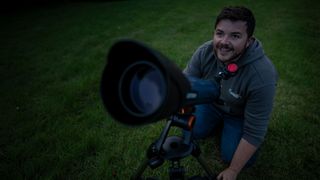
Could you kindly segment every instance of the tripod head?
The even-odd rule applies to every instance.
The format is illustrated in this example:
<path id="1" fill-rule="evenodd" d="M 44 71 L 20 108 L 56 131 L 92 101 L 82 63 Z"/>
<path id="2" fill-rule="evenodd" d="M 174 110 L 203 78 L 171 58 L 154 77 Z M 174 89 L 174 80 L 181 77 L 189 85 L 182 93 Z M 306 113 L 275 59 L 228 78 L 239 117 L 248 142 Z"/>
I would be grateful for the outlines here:
<path id="1" fill-rule="evenodd" d="M 161 133 L 160 138 L 150 145 L 147 151 L 147 160 L 143 162 L 139 168 L 136 173 L 131 179 L 142 179 L 141 177 L 144 171 L 148 165 L 151 169 L 155 169 L 163 164 L 165 160 L 169 160 L 171 162 L 171 166 L 169 168 L 169 174 L 170 180 L 185 179 L 185 171 L 184 167 L 180 165 L 180 160 L 190 155 L 195 157 L 206 172 L 207 173 L 207 177 L 194 176 L 192 179 L 213 179 L 216 177 L 204 160 L 200 155 L 201 153 L 200 147 L 192 140 L 192 129 L 196 119 L 192 113 L 194 112 L 194 106 L 180 109 L 178 113 L 169 117 L 165 127 Z M 168 137 L 168 134 L 172 125 L 183 129 L 184 135 L 183 137 L 176 136 L 172 136 Z"/>
<path id="2" fill-rule="evenodd" d="M 195 122 L 195 116 L 191 113 L 194 111 L 194 107 L 185 107 L 187 108 L 183 108 L 175 115 L 173 115 L 168 118 L 167 123 L 159 138 L 156 142 L 155 144 L 155 148 L 153 153 L 160 153 L 163 157 L 165 159 L 180 159 L 190 154 L 191 148 L 190 150 L 191 137 L 192 129 Z M 179 142 L 178 143 L 177 138 L 172 138 L 168 137 L 168 134 L 172 126 L 174 126 L 182 128 L 185 132 L 185 134 L 189 134 L 185 137 L 183 142 Z"/>

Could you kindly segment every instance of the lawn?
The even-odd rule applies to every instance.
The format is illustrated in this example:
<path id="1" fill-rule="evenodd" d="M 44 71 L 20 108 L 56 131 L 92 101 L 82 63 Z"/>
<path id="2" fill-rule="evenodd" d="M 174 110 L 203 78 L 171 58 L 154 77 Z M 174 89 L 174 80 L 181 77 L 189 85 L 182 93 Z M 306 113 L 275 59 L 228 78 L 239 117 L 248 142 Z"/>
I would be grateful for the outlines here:
<path id="1" fill-rule="evenodd" d="M 0 17 L 1 23 L 0 36 L 1 40 L 0 59 L 0 175 L 1 179 L 128 179 L 145 157 L 145 153 L 150 144 L 157 139 L 165 124 L 165 121 L 135 128 L 116 123 L 105 111 L 99 95 L 99 85 L 102 71 L 106 62 L 106 55 L 111 44 L 120 38 L 131 38 L 142 41 L 160 51 L 175 62 L 182 69 L 197 47 L 211 38 L 215 18 L 221 8 L 228 5 L 244 5 L 252 9 L 256 16 L 257 23 L 255 35 L 263 44 L 265 52 L 275 64 L 279 74 L 279 78 L 274 108 L 267 136 L 261 148 L 257 163 L 251 168 L 243 170 L 238 179 L 318 179 L 320 175 L 320 120 L 319 105 L 320 79 L 319 66 L 320 52 L 318 43 L 320 42 L 320 5 L 319 1 L 287 0 L 274 0 L 264 1 L 238 0 L 216 1 L 204 0 L 200 1 L 184 0 L 173 1 L 167 0 L 129 0 L 104 2 L 59 3 L 38 7 L 29 7 L 13 12 L 2 13 Z M 200 142 L 200 146 L 207 161 L 215 172 L 222 171 L 225 165 L 220 163 L 217 143 L 209 139 Z M 186 169 L 188 176 L 205 173 L 194 158 L 188 157 L 181 162 Z M 169 162 L 154 170 L 147 169 L 143 175 L 156 176 L 163 180 L 168 178 L 167 170 Z M 176 128 L 170 134 L 179 134 L 181 130 Z"/>

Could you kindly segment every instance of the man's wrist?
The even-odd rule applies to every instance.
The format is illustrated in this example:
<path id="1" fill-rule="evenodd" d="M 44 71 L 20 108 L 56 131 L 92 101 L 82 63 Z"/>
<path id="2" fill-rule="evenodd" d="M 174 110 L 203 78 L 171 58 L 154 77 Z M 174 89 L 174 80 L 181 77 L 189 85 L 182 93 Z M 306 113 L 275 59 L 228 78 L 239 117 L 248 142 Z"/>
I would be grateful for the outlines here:
<path id="1" fill-rule="evenodd" d="M 242 170 L 241 169 L 229 166 L 228 169 L 235 173 L 236 174 L 240 174 L 238 173 Z"/>

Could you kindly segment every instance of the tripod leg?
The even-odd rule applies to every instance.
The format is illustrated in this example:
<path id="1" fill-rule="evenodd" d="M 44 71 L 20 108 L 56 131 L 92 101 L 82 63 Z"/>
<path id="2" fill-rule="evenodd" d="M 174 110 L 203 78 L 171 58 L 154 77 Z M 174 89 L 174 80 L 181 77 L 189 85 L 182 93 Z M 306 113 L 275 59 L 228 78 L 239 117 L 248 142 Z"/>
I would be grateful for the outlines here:
<path id="1" fill-rule="evenodd" d="M 192 154 L 197 160 L 206 172 L 209 177 L 213 179 L 214 179 L 218 176 L 217 175 L 213 173 L 203 157 L 201 155 L 201 151 L 199 146 L 194 140 L 193 142 L 193 146 L 194 144 Z"/>
<path id="2" fill-rule="evenodd" d="M 180 161 L 178 160 L 174 160 L 170 162 L 172 163 L 170 168 L 169 169 L 169 174 L 170 180 L 181 180 L 185 179 L 185 169 L 181 166 L 180 165 Z"/>
<path id="3" fill-rule="evenodd" d="M 196 157 L 196 158 L 200 164 L 206 172 L 209 177 L 212 178 L 212 179 L 217 177 L 217 175 L 212 172 L 212 171 L 206 162 L 204 158 L 200 155 Z"/>
<path id="4" fill-rule="evenodd" d="M 147 168 L 148 164 L 148 159 L 147 159 L 145 160 L 144 160 L 137 170 L 135 174 L 135 176 L 134 174 L 131 178 L 131 180 L 137 180 L 141 179 L 141 177 L 146 168 Z"/>

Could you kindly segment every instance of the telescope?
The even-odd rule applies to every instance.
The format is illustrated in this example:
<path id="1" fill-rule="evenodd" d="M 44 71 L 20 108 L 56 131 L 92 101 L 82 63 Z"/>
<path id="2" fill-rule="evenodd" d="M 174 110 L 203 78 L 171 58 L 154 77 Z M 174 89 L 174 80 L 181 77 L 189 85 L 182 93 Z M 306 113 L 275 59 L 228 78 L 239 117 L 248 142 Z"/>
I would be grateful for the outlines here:
<path id="1" fill-rule="evenodd" d="M 131 179 L 142 179 L 142 175 L 147 166 L 154 169 L 162 165 L 165 160 L 170 160 L 171 164 L 169 171 L 170 180 L 181 179 L 185 179 L 185 171 L 184 167 L 180 165 L 180 159 L 190 155 L 196 158 L 207 174 L 207 177 L 195 176 L 190 179 L 216 179 L 216 174 L 212 172 L 205 160 L 201 155 L 200 148 L 192 138 L 192 129 L 196 118 L 193 114 L 195 105 L 208 103 L 219 102 L 220 88 L 220 83 L 221 79 L 227 79 L 235 75 L 238 68 L 236 64 L 230 64 L 220 71 L 214 79 L 205 80 L 194 77 L 187 76 L 171 61 L 159 52 L 138 41 L 128 39 L 124 39 L 117 42 L 112 45 L 107 56 L 107 62 L 103 71 L 100 88 L 102 100 L 106 109 L 114 119 L 124 124 L 131 125 L 141 125 L 155 122 L 166 118 L 167 122 L 159 138 L 149 146 L 147 153 L 147 159 L 143 161 Z M 176 126 L 184 129 L 184 137 L 172 136 L 168 137 L 169 131 L 172 126 Z"/>
<path id="2" fill-rule="evenodd" d="M 115 120 L 128 125 L 139 125 L 146 124 L 158 121 L 178 112 L 181 108 L 198 104 L 211 103 L 218 97 L 220 93 L 219 86 L 215 80 L 203 80 L 198 78 L 186 76 L 174 63 L 159 52 L 138 41 L 127 39 L 115 42 L 111 47 L 107 56 L 107 62 L 102 75 L 100 90 L 103 103 L 106 109 Z"/>

